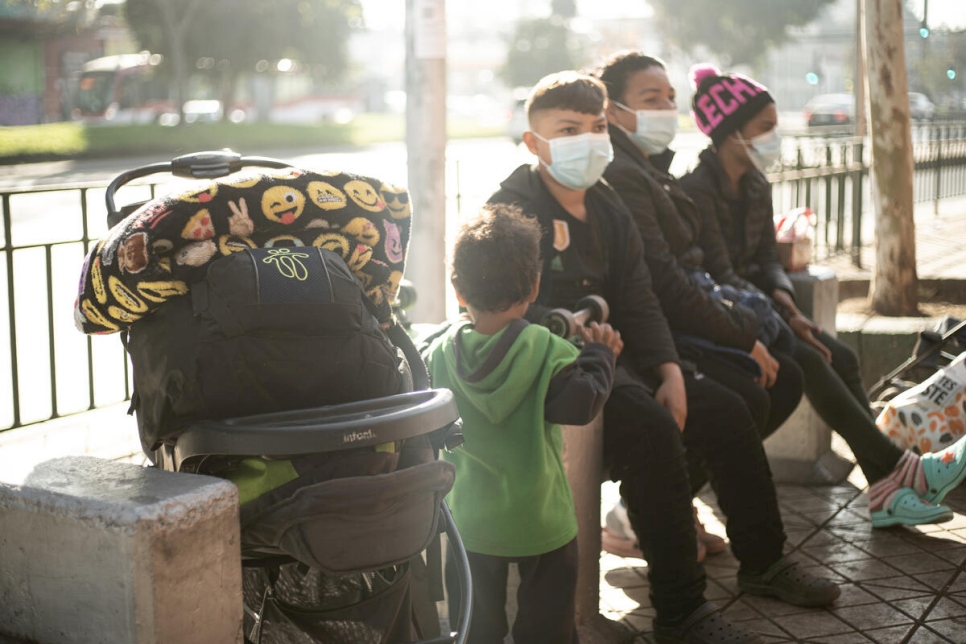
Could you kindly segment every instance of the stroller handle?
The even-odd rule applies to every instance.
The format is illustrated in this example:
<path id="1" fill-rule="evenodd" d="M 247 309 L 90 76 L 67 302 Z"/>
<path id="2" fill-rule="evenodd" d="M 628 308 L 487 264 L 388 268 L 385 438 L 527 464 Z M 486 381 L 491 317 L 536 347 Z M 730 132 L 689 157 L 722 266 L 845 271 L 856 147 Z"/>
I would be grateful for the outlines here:
<path id="1" fill-rule="evenodd" d="M 178 177 L 200 179 L 221 177 L 237 172 L 243 168 L 252 166 L 276 168 L 290 167 L 289 163 L 267 157 L 249 156 L 244 157 L 229 149 L 218 151 L 205 151 L 178 156 L 169 162 L 155 163 L 128 170 L 120 174 L 109 184 L 105 195 L 108 227 L 113 227 L 126 216 L 118 210 L 115 203 L 115 193 L 121 187 L 135 179 L 154 174 L 166 172 Z"/>

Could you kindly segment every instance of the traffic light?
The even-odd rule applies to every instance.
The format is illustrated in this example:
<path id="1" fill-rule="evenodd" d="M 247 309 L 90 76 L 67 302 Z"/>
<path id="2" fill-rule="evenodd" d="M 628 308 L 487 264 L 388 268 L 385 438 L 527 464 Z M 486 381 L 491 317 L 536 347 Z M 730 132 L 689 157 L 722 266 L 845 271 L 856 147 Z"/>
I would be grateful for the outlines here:
<path id="1" fill-rule="evenodd" d="M 929 37 L 930 31 L 927 25 L 925 20 L 923 20 L 920 25 L 919 34 L 921 38 L 925 39 Z"/>
<path id="2" fill-rule="evenodd" d="M 948 68 L 946 74 L 949 80 L 953 80 L 955 79 L 957 75 L 956 70 L 952 68 Z"/>
<path id="3" fill-rule="evenodd" d="M 819 75 L 814 72 L 808 72 L 806 75 L 806 81 L 811 85 L 817 85 L 819 81 Z"/>

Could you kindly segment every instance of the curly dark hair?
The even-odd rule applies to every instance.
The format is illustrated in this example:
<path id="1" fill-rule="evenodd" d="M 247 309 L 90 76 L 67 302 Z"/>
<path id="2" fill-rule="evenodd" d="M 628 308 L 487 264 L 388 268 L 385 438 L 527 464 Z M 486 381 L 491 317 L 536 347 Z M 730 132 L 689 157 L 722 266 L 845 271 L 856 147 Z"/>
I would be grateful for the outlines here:
<path id="1" fill-rule="evenodd" d="M 609 97 L 614 101 L 623 102 L 628 78 L 635 73 L 656 66 L 666 70 L 666 65 L 662 60 L 637 51 L 624 51 L 613 55 L 603 62 L 594 74 L 605 86 Z"/>
<path id="2" fill-rule="evenodd" d="M 451 282 L 467 303 L 480 311 L 504 311 L 530 297 L 541 270 L 540 249 L 541 227 L 535 219 L 524 215 L 519 207 L 502 204 L 486 204 L 479 213 L 461 225 L 453 249 L 451 271 Z"/>

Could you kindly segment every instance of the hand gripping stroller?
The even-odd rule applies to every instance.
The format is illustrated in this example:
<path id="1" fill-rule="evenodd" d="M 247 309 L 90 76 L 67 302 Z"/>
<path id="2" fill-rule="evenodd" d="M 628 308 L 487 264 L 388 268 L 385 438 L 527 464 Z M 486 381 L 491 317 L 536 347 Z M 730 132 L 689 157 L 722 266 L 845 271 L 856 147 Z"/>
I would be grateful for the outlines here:
<path id="1" fill-rule="evenodd" d="M 453 482 L 452 466 L 438 459 L 438 450 L 456 448 L 462 441 L 455 402 L 449 390 L 430 390 L 426 370 L 406 332 L 392 321 L 390 309 L 398 290 L 408 231 L 408 200 L 401 189 L 355 175 L 302 171 L 276 159 L 242 156 L 228 151 L 193 154 L 123 172 L 110 184 L 106 196 L 110 233 L 87 257 L 75 317 L 85 333 L 120 332 L 133 361 L 135 390 L 132 400 L 144 449 L 156 466 L 171 471 L 217 475 L 236 482 L 240 491 L 246 642 L 464 642 L 468 631 L 472 591 L 465 551 L 443 497 Z M 462 587 L 459 618 L 449 634 L 439 636 L 434 599 L 441 599 L 438 534 L 444 530 L 456 555 Z M 114 205 L 117 190 L 133 179 L 160 172 L 212 181 L 186 192 L 119 209 Z M 273 169 L 262 174 L 234 175 L 249 165 Z"/>

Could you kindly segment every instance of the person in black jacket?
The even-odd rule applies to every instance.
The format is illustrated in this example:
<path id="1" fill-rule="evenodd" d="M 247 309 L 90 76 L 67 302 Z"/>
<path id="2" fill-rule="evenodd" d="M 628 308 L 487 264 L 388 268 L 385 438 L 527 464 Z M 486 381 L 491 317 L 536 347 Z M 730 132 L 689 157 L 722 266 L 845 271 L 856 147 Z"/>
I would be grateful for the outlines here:
<path id="1" fill-rule="evenodd" d="M 709 378 L 699 378 L 679 359 L 659 303 L 652 290 L 640 236 L 622 200 L 600 178 L 612 155 L 604 109 L 606 90 L 596 78 L 570 71 L 545 77 L 534 87 L 526 106 L 530 128 L 523 140 L 539 162 L 516 168 L 489 202 L 514 204 L 539 221 L 544 233 L 541 243 L 543 270 L 539 293 L 526 317 L 539 320 L 548 307 L 573 307 L 583 295 L 602 295 L 611 306 L 610 322 L 620 333 L 625 345 L 618 362 L 614 389 L 604 409 L 604 456 L 612 477 L 621 482 L 620 490 L 647 559 L 656 639 L 660 642 L 758 642 L 761 638 L 725 621 L 704 597 L 705 573 L 696 560 L 696 543 L 685 449 L 702 454 L 711 472 L 735 555 L 741 562 L 737 584 L 746 592 L 776 596 L 784 601 L 809 606 L 831 604 L 841 591 L 833 582 L 811 576 L 782 554 L 785 538 L 770 471 L 751 414 L 740 397 Z"/>
<path id="2" fill-rule="evenodd" d="M 796 306 L 792 284 L 777 258 L 770 183 L 763 172 L 781 156 L 776 105 L 766 88 L 751 79 L 735 74 L 724 74 L 707 64 L 692 67 L 693 88 L 692 115 L 699 130 L 711 137 L 711 146 L 701 153 L 699 165 L 680 182 L 705 219 L 700 243 L 706 254 L 720 259 L 708 269 L 718 283 L 758 289 L 771 298 L 797 336 L 794 358 L 804 372 L 805 394 L 822 419 L 848 442 L 869 484 L 869 515 L 874 527 L 936 523 L 952 519 L 953 513 L 938 503 L 966 477 L 966 437 L 939 453 L 921 455 L 901 450 L 877 429 L 861 379 L 857 357 L 853 351 L 814 324 Z"/>
<path id="3" fill-rule="evenodd" d="M 794 411 L 802 396 L 802 373 L 789 354 L 795 342 L 787 328 L 785 346 L 766 332 L 769 323 L 785 326 L 763 297 L 763 320 L 749 307 L 713 296 L 716 286 L 708 277 L 705 267 L 705 253 L 698 244 L 703 219 L 692 201 L 684 192 L 674 177 L 651 163 L 650 156 L 664 154 L 675 134 L 678 115 L 674 89 L 669 82 L 663 61 L 639 52 L 623 52 L 608 59 L 596 73 L 608 90 L 607 116 L 615 157 L 603 175 L 629 208 L 644 242 L 645 257 L 652 276 L 653 287 L 675 337 L 679 353 L 694 361 L 699 371 L 740 393 L 756 417 L 762 439 L 774 432 Z M 762 371 L 759 378 L 749 377 L 735 351 L 720 351 L 720 347 L 750 354 Z M 692 470 L 692 485 L 699 486 L 705 481 Z"/>

